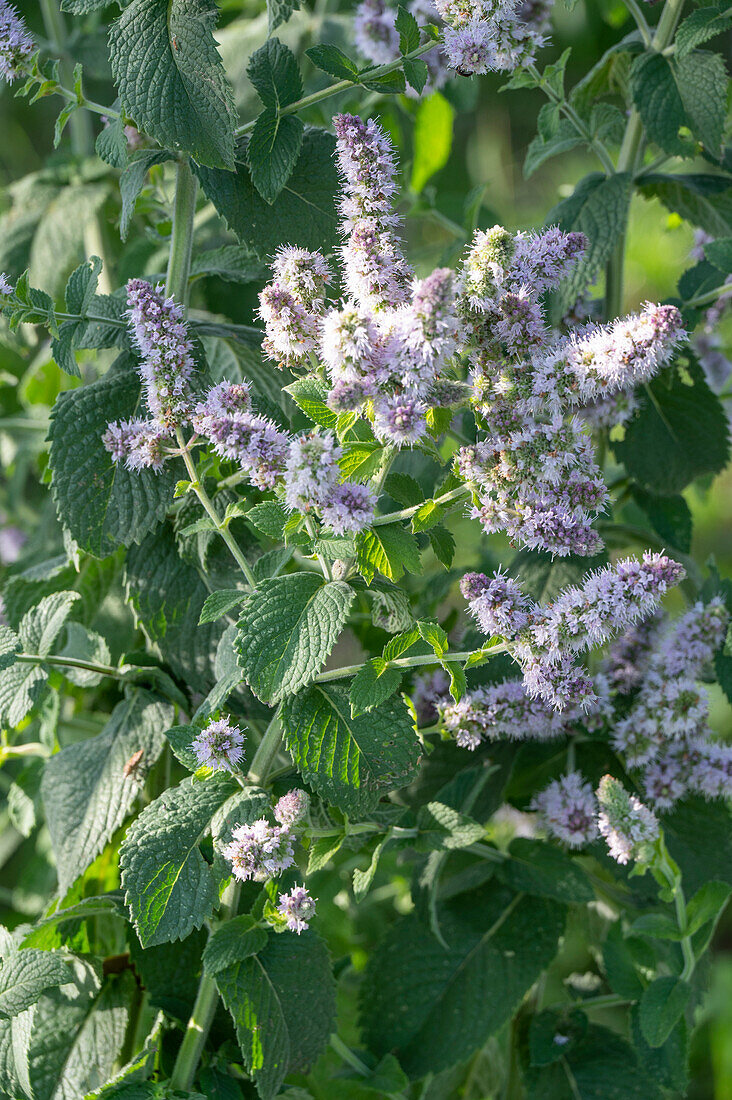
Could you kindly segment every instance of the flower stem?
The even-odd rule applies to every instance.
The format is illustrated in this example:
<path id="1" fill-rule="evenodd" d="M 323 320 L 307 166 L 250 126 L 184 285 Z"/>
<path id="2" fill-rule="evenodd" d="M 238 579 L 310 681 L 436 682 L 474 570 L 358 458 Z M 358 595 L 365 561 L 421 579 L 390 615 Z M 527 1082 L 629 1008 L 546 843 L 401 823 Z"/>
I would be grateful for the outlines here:
<path id="1" fill-rule="evenodd" d="M 379 526 L 403 520 L 411 517 L 416 514 L 425 502 L 420 502 L 419 504 L 405 508 L 401 510 L 378 516 L 372 521 L 372 526 Z M 439 497 L 434 498 L 433 503 L 437 505 L 447 503 L 456 500 L 472 491 L 470 485 L 465 484 Z"/>
<path id="2" fill-rule="evenodd" d="M 460 652 L 447 652 L 442 657 L 432 654 L 401 658 L 387 662 L 387 668 L 403 669 L 454 661 L 461 662 L 467 661 L 474 651 L 462 651 Z M 352 676 L 359 672 L 367 662 L 346 666 L 321 673 L 316 677 L 314 682 L 319 683 L 328 682 Z M 486 657 L 508 652 L 507 644 L 502 643 L 497 645 L 489 647 L 482 651 Z"/>

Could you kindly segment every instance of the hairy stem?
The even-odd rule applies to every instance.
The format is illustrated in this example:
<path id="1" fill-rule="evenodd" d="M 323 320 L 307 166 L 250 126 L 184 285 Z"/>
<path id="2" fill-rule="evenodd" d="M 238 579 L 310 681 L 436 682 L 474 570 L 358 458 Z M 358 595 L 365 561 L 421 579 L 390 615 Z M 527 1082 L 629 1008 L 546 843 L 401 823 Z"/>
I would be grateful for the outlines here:
<path id="1" fill-rule="evenodd" d="M 294 114 L 343 91 L 359 86 L 359 82 L 344 79 L 332 84 L 321 90 L 310 94 L 280 109 L 278 113 L 278 117 Z M 417 58 L 433 49 L 435 45 L 434 40 L 421 45 L 415 49 L 394 61 L 374 68 L 361 75 L 370 81 L 378 79 L 402 68 L 403 61 Z M 256 123 L 256 119 L 237 128 L 235 134 L 238 138 L 252 131 Z"/>
<path id="2" fill-rule="evenodd" d="M 622 313 L 624 300 L 624 278 L 626 235 L 622 234 L 606 268 L 606 288 L 605 311 L 606 320 L 610 321 Z M 617 173 L 636 172 L 643 143 L 644 135 L 643 125 L 638 110 L 632 106 L 629 116 L 617 163 Z M 685 0 L 667 0 L 653 36 L 649 44 L 649 49 L 654 52 L 662 52 L 670 43 L 674 35 L 684 4 Z"/>
<path id="3" fill-rule="evenodd" d="M 471 656 L 473 651 L 462 651 L 460 652 L 447 652 L 439 659 L 435 654 L 423 655 L 395 659 L 387 662 L 387 668 L 403 669 L 438 664 L 442 661 L 448 662 L 452 661 L 465 662 Z M 328 682 L 352 676 L 361 670 L 367 662 L 342 667 L 321 673 L 316 677 L 314 682 L 319 683 Z M 502 643 L 487 648 L 482 651 L 486 657 L 508 652 L 508 646 Z"/>
<path id="4" fill-rule="evenodd" d="M 166 281 L 166 293 L 184 305 L 188 303 L 189 278 L 193 239 L 193 225 L 196 203 L 197 181 L 186 158 L 178 160 L 176 173 L 175 202 L 173 216 L 173 225 Z"/>
<path id="5" fill-rule="evenodd" d="M 270 722 L 266 730 L 251 762 L 247 777 L 248 781 L 253 784 L 261 785 L 265 782 L 280 748 L 282 740 L 282 727 L 277 712 Z"/>
<path id="6" fill-rule="evenodd" d="M 15 655 L 15 662 L 31 664 L 48 664 L 55 667 L 87 670 L 108 677 L 121 680 L 126 679 L 125 673 L 122 669 L 102 664 L 75 658 L 52 655 L 43 656 L 38 654 L 28 654 L 24 653 Z"/>
<path id="7" fill-rule="evenodd" d="M 378 526 L 400 521 L 414 516 L 426 502 L 420 502 L 419 504 L 405 508 L 404 509 L 376 517 L 372 522 L 372 526 Z M 437 505 L 451 502 L 460 498 L 468 494 L 472 491 L 470 485 L 465 484 L 441 496 L 434 498 L 433 503 Z"/>

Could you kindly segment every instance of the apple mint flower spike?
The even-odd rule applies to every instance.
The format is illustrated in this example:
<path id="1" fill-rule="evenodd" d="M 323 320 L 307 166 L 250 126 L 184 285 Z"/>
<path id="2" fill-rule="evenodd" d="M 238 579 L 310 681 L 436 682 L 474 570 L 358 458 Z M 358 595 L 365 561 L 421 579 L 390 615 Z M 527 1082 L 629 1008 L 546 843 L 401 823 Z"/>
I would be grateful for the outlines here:
<path id="1" fill-rule="evenodd" d="M 649 862 L 653 855 L 653 846 L 660 836 L 659 823 L 653 812 L 635 796 L 629 794 L 618 780 L 606 774 L 601 780 L 596 793 L 599 806 L 597 823 L 600 834 L 605 838 L 611 856 L 623 866 L 631 861 Z"/>
<path id="2" fill-rule="evenodd" d="M 370 486 L 357 483 L 345 482 L 335 486 L 329 499 L 320 504 L 323 522 L 337 535 L 356 534 L 365 529 L 373 521 L 376 502 L 376 495 Z"/>
<path id="3" fill-rule="evenodd" d="M 276 279 L 287 286 L 297 300 L 312 309 L 321 307 L 325 297 L 326 287 L 332 279 L 332 271 L 327 261 L 319 251 L 311 251 L 295 246 L 281 246 L 275 254 L 272 269 Z"/>
<path id="4" fill-rule="evenodd" d="M 166 444 L 172 445 L 171 433 L 154 421 L 141 419 L 132 419 L 110 423 L 102 438 L 105 449 L 110 453 L 114 462 L 124 462 L 126 468 L 132 471 L 138 471 L 149 468 L 156 472 L 161 469 L 166 459 Z"/>
<path id="5" fill-rule="evenodd" d="M 183 308 L 171 297 L 165 298 L 161 285 L 155 288 L 142 279 L 131 279 L 127 285 L 128 316 L 132 330 L 133 341 L 141 357 L 139 368 L 142 379 L 147 406 L 153 418 L 168 429 L 182 424 L 189 417 L 191 400 L 190 384 L 195 368 L 191 344 L 183 317 Z"/>
<path id="6" fill-rule="evenodd" d="M 317 350 L 321 331 L 321 319 L 318 313 L 313 312 L 296 295 L 288 284 L 279 279 L 264 287 L 260 294 L 258 314 L 264 322 L 266 335 L 263 344 L 264 352 L 281 366 L 294 366 L 304 364 L 311 353 Z"/>
<path id="7" fill-rule="evenodd" d="M 548 834 L 571 848 L 580 848 L 592 842 L 598 835 L 596 820 L 597 804 L 592 787 L 576 770 L 551 783 L 534 797 L 531 808 L 538 813 L 540 822 Z"/>
<path id="8" fill-rule="evenodd" d="M 533 603 L 524 593 L 518 583 L 499 570 L 492 578 L 480 573 L 467 573 L 460 582 L 461 593 L 469 603 L 469 610 L 486 636 L 497 635 L 507 638 L 512 638 L 525 628 L 529 621 Z"/>
<path id="9" fill-rule="evenodd" d="M 278 825 L 271 825 L 264 817 L 250 824 L 237 826 L 233 831 L 231 842 L 223 848 L 223 856 L 231 863 L 233 875 L 241 881 L 251 881 L 261 882 L 279 875 L 294 863 L 292 840 L 289 830 Z"/>
<path id="10" fill-rule="evenodd" d="M 306 888 L 302 885 L 293 887 L 289 893 L 281 894 L 279 898 L 278 912 L 286 919 L 288 929 L 298 934 L 308 929 L 309 923 L 315 915 L 316 909 L 315 899 L 313 899 Z"/>
<path id="11" fill-rule="evenodd" d="M 285 470 L 285 502 L 291 510 L 307 512 L 314 508 L 329 503 L 341 477 L 338 463 L 341 453 L 334 435 L 329 432 L 323 432 L 317 430 L 293 439 L 289 447 Z"/>
<path id="12" fill-rule="evenodd" d="M 33 40 L 24 21 L 14 7 L 6 0 L 0 0 L 0 78 L 11 84 L 22 73 L 23 68 L 34 52 L 35 48 Z"/>
<path id="13" fill-rule="evenodd" d="M 280 798 L 275 805 L 273 812 L 276 820 L 280 825 L 290 828 L 303 821 L 309 812 L 310 800 L 306 791 L 299 789 L 292 789 Z"/>
<path id="14" fill-rule="evenodd" d="M 244 735 L 237 725 L 232 725 L 228 717 L 215 720 L 211 720 L 192 742 L 191 747 L 196 756 L 199 766 L 232 771 L 243 758 Z"/>
<path id="15" fill-rule="evenodd" d="M 274 489 L 284 472 L 290 440 L 273 422 L 250 411 L 249 390 L 245 385 L 223 382 L 214 387 L 203 402 L 197 404 L 191 418 L 195 431 L 210 442 L 217 454 L 236 463 L 245 471 L 253 485 L 263 490 Z"/>
<path id="16" fill-rule="evenodd" d="M 395 26 L 396 11 L 382 0 L 363 0 L 355 9 L 353 27 L 355 44 L 360 53 L 375 65 L 387 64 L 399 56 L 399 36 Z"/>

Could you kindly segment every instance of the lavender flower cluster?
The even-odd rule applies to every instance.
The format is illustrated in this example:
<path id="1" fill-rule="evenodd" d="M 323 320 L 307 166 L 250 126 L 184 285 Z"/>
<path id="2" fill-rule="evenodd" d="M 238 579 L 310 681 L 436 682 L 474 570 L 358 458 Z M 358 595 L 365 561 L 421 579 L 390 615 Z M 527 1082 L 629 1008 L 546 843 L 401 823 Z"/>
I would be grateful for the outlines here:
<path id="1" fill-rule="evenodd" d="M 533 61 L 536 53 L 546 44 L 551 24 L 552 0 L 423 0 L 412 0 L 408 9 L 416 18 L 422 18 L 441 27 L 444 45 L 422 55 L 428 67 L 429 78 L 426 90 L 431 91 L 442 87 L 452 68 L 465 76 L 493 71 L 508 72 Z M 399 58 L 399 35 L 395 27 L 395 11 L 382 0 L 363 0 L 356 9 L 354 27 L 356 45 L 365 58 L 379 66 Z"/>
<path id="2" fill-rule="evenodd" d="M 539 697 L 560 712 L 571 706 L 589 709 L 597 704 L 597 696 L 592 683 L 572 657 L 606 642 L 652 613 L 665 593 L 684 577 L 684 569 L 666 556 L 646 552 L 641 560 L 625 559 L 587 576 L 582 585 L 568 587 L 550 604 L 541 606 L 527 597 L 517 582 L 499 571 L 491 578 L 479 573 L 467 573 L 461 581 L 461 591 L 469 603 L 470 612 L 486 636 L 498 635 L 504 638 L 512 655 L 522 667 L 524 688 L 531 698 Z"/>
<path id="3" fill-rule="evenodd" d="M 223 856 L 230 862 L 234 876 L 241 881 L 250 881 L 262 882 L 279 875 L 294 864 L 294 830 L 303 820 L 308 812 L 309 802 L 307 794 L 300 790 L 292 790 L 278 800 L 273 810 L 277 825 L 273 824 L 263 817 L 249 824 L 239 825 L 234 828 L 231 841 L 223 847 Z M 291 914 L 293 921 L 298 916 L 296 903 L 299 896 L 297 887 L 291 896 L 291 903 L 294 908 Z M 300 897 L 303 902 L 303 910 L 298 919 L 306 920 L 304 902 Z M 292 928 L 296 931 L 301 931 L 305 924 L 300 928 Z"/>
<path id="4" fill-rule="evenodd" d="M 237 462 L 254 486 L 263 490 L 279 490 L 288 507 L 307 513 L 316 508 L 321 520 L 337 534 L 357 533 L 371 521 L 376 497 L 368 486 L 341 481 L 338 460 L 342 456 L 332 433 L 317 431 L 293 439 L 269 419 L 254 412 L 248 384 L 223 381 L 212 387 L 202 400 L 196 400 L 190 385 L 195 368 L 190 341 L 179 304 L 141 279 L 128 283 L 128 312 L 133 338 L 140 355 L 139 370 L 149 417 L 111 422 L 103 436 L 103 443 L 115 462 L 123 461 L 129 470 L 159 469 L 174 453 L 174 432 L 187 423 L 223 458 Z M 303 296 L 312 308 L 325 276 L 321 267 L 306 267 L 301 250 L 285 250 L 279 258 L 281 277 L 299 285 Z"/>
<path id="5" fill-rule="evenodd" d="M 280 915 L 285 918 L 288 929 L 298 934 L 308 929 L 309 923 L 315 915 L 316 907 L 315 901 L 303 884 L 295 887 L 287 893 L 280 894 L 278 908 Z"/>
<path id="6" fill-rule="evenodd" d="M 659 809 L 667 809 L 690 792 L 709 798 L 732 796 L 732 747 L 714 741 L 709 727 L 707 692 L 697 681 L 724 640 L 729 622 L 729 615 L 721 599 L 716 597 L 707 604 L 695 603 L 676 623 L 657 624 L 645 642 L 645 652 L 638 654 L 639 675 L 636 682 L 637 692 L 627 713 L 614 727 L 613 745 L 623 756 L 627 766 L 638 771 L 646 796 Z M 610 665 L 617 665 L 617 654 L 610 653 Z"/>
<path id="7" fill-rule="evenodd" d="M 456 471 L 475 488 L 477 500 L 472 513 L 489 533 L 504 529 L 511 539 L 532 549 L 541 548 L 558 555 L 596 553 L 603 545 L 591 522 L 607 503 L 607 493 L 585 425 L 599 426 L 607 419 L 619 420 L 621 405 L 629 418 L 635 409 L 631 388 L 649 379 L 669 360 L 684 333 L 676 307 L 646 305 L 642 312 L 605 326 L 587 324 L 563 339 L 547 328 L 540 296 L 560 283 L 584 249 L 583 235 L 549 230 L 540 236 L 513 234 L 498 226 L 475 236 L 460 277 L 460 310 L 469 342 L 473 406 L 485 437 L 456 454 Z"/>
<path id="8" fill-rule="evenodd" d="M 25 65 L 34 52 L 35 47 L 31 36 L 23 20 L 13 6 L 6 0 L 0 0 L 0 79 L 10 83 L 20 76 Z"/>
<path id="9" fill-rule="evenodd" d="M 233 771 L 243 758 L 244 735 L 237 725 L 233 725 L 227 717 L 210 721 L 190 744 L 200 767 Z"/>

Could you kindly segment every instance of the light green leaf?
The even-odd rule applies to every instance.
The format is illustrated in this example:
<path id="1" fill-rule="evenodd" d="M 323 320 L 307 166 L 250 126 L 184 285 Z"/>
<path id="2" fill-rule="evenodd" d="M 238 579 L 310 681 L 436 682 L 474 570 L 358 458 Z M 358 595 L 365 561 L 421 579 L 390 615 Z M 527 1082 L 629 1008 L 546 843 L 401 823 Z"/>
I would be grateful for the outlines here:
<path id="1" fill-rule="evenodd" d="M 36 1003 L 41 993 L 47 988 L 68 983 L 72 977 L 72 972 L 63 956 L 54 952 L 29 948 L 14 953 L 4 961 L 0 967 L 0 1015 L 8 1017 L 16 1016 Z"/>
<path id="2" fill-rule="evenodd" d="M 452 149 L 453 127 L 455 112 L 453 106 L 438 91 L 433 94 L 421 100 L 416 112 L 413 135 L 414 149 L 411 182 L 411 189 L 419 194 L 432 176 L 447 164 Z"/>
<path id="3" fill-rule="evenodd" d="M 145 809 L 128 830 L 120 850 L 121 877 L 131 915 L 141 944 L 146 947 L 184 938 L 211 916 L 218 899 L 218 885 L 211 868 L 200 852 L 199 843 L 208 829 L 215 813 L 238 788 L 232 779 L 215 775 L 204 782 L 194 783 L 189 779 L 166 791 Z"/>
<path id="4" fill-rule="evenodd" d="M 356 540 L 358 568 L 369 584 L 377 571 L 393 581 L 399 581 L 405 570 L 418 575 L 422 569 L 418 545 L 413 535 L 399 524 L 394 523 L 367 529 L 359 534 Z"/>
<path id="5" fill-rule="evenodd" d="M 199 621 L 199 625 L 215 621 L 236 607 L 247 598 L 247 593 L 237 589 L 226 589 L 211 593 L 206 599 L 201 610 Z"/>
<path id="6" fill-rule="evenodd" d="M 335 581 L 324 584 L 321 577 L 313 573 L 296 573 L 266 581 L 243 603 L 235 646 L 244 677 L 256 696 L 268 704 L 274 704 L 311 682 L 323 666 L 347 620 L 354 593 L 345 582 Z"/>
<path id="7" fill-rule="evenodd" d="M 234 170 L 234 131 L 236 120 L 233 92 L 227 81 L 212 33 L 218 11 L 213 0 L 132 0 L 110 31 L 110 59 L 113 73 L 126 113 L 141 130 L 157 140 L 162 146 L 190 153 L 199 164 Z"/>
<path id="8" fill-rule="evenodd" d="M 37 654 L 44 658 L 49 654 L 75 603 L 81 599 L 79 592 L 63 591 L 44 597 L 37 606 L 29 610 L 22 619 L 19 628 L 20 641 L 24 652 Z"/>
<path id="9" fill-rule="evenodd" d="M 129 696 L 115 707 L 104 730 L 95 737 L 66 746 L 48 761 L 40 788 L 57 865 L 60 891 L 63 896 L 76 879 L 87 869 L 125 820 L 141 791 L 142 784 L 158 757 L 164 743 L 163 733 L 172 719 L 172 708 L 158 700 L 148 692 L 138 688 L 130 691 Z M 124 775 L 125 764 L 141 749 L 143 754 L 132 774 Z"/>
<path id="10" fill-rule="evenodd" d="M 293 11 L 300 9 L 299 0 L 267 0 L 268 26 L 268 33 L 271 34 L 280 25 L 288 21 Z"/>
<path id="11" fill-rule="evenodd" d="M 29 663 L 19 663 L 0 671 L 0 725 L 10 728 L 16 727 L 38 702 L 42 694 L 48 679 L 48 673 L 38 665 Z"/>
<path id="12" fill-rule="evenodd" d="M 256 954 L 218 972 L 216 981 L 222 1000 L 232 1016 L 245 1065 L 255 1084 L 261 1100 L 273 1100 L 288 1073 L 309 1068 L 325 1047 L 333 1027 L 335 1015 L 335 988 L 326 947 L 313 931 L 299 935 L 270 935 L 266 946 Z"/>
<path id="13" fill-rule="evenodd" d="M 728 29 L 732 26 L 732 13 L 729 9 L 728 0 L 722 1 L 692 12 L 680 25 L 677 32 L 675 41 L 677 58 L 682 59 L 693 49 Z"/>
<path id="14" fill-rule="evenodd" d="M 460 813 L 450 806 L 438 801 L 432 801 L 421 806 L 417 814 L 417 823 L 420 833 L 416 843 L 417 850 L 423 852 L 439 850 L 456 850 L 467 847 L 483 839 L 485 830 L 483 826 L 466 815 Z"/>
<path id="15" fill-rule="evenodd" d="M 415 774 L 420 754 L 420 746 L 405 704 L 400 700 L 390 700 L 376 707 L 368 715 L 352 718 L 346 689 L 335 686 L 314 686 L 285 701 L 282 712 L 285 740 L 296 767 L 317 792 L 350 815 L 362 814 L 373 808 L 381 797 L 390 790 L 406 785 Z"/>

